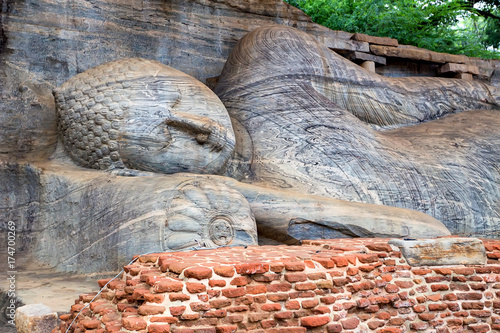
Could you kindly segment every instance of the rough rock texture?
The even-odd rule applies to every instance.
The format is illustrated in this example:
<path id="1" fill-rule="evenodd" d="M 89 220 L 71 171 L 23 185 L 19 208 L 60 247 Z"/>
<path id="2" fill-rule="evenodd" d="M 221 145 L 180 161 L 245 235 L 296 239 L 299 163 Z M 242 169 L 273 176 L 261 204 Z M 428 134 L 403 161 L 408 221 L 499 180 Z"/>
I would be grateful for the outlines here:
<path id="1" fill-rule="evenodd" d="M 139 57 L 158 60 L 203 81 L 209 77 L 218 76 L 231 49 L 244 34 L 260 26 L 271 23 L 290 25 L 309 31 L 323 40 L 335 35 L 326 28 L 316 25 L 301 11 L 278 0 L 255 0 L 243 2 L 231 0 L 179 0 L 165 1 L 161 0 L 133 1 L 97 1 L 87 2 L 39 0 L 2 2 L 0 38 L 0 91 L 0 152 L 4 158 L 25 158 L 48 157 L 54 150 L 56 139 L 56 127 L 51 90 L 77 74 L 103 63 L 121 58 Z"/>
<path id="2" fill-rule="evenodd" d="M 119 168 L 125 168 L 170 174 L 181 172 L 187 172 L 201 174 L 223 174 L 234 150 L 235 142 L 231 121 L 224 106 L 214 93 L 199 81 L 192 77 L 159 62 L 138 58 L 118 60 L 95 67 L 72 78 L 54 90 L 56 101 L 60 133 L 65 150 L 77 164 L 85 167 L 104 170 Z"/>
<path id="3" fill-rule="evenodd" d="M 307 241 L 301 246 L 267 246 L 210 250 L 187 253 L 160 253 L 139 257 L 135 263 L 124 267 L 125 273 L 117 280 L 104 279 L 98 282 L 103 292 L 92 301 L 97 293 L 82 294 L 68 313 L 61 316 L 63 323 L 54 332 L 65 332 L 72 320 L 81 311 L 70 332 L 80 331 L 89 333 L 93 330 L 155 332 L 247 332 L 256 331 L 269 333 L 288 332 L 394 332 L 492 332 L 500 329 L 500 296 L 498 292 L 500 276 L 500 243 L 496 241 L 483 241 L 489 259 L 486 265 L 410 266 L 398 250 L 391 247 L 386 239 L 336 240 Z"/>
<path id="4" fill-rule="evenodd" d="M 57 313 L 51 310 L 51 308 L 43 304 L 31 304 L 20 307 L 16 311 L 16 327 L 18 333 L 45 333 L 51 331 L 58 326 L 58 318 Z"/>
<path id="5" fill-rule="evenodd" d="M 101 171 L 83 168 L 59 161 L 50 163 L 5 165 L 0 168 L 0 200 L 12 208 L 0 211 L 1 221 L 14 221 L 16 226 L 16 252 L 38 263 L 64 271 L 85 272 L 109 272 L 117 269 L 136 253 L 145 253 L 153 251 L 184 250 L 195 248 L 213 248 L 219 246 L 257 245 L 257 226 L 261 235 L 276 241 L 297 243 L 299 239 L 314 238 L 370 236 L 401 237 L 407 235 L 414 237 L 434 237 L 450 234 L 445 226 L 431 217 L 416 211 L 309 196 L 245 184 L 227 177 L 186 174 L 164 175 L 144 173 L 139 177 L 127 177 Z"/>
<path id="6" fill-rule="evenodd" d="M 7 210 L 0 215 L 2 221 L 13 220 L 16 224 L 17 241 L 16 246 L 17 252 L 38 262 L 65 271 L 90 272 L 115 270 L 135 254 L 154 251 L 177 250 L 195 247 L 214 247 L 224 245 L 248 245 L 257 243 L 257 233 L 254 218 L 247 201 L 240 193 L 215 180 L 205 179 L 194 179 L 188 175 L 157 177 L 122 177 L 97 171 L 87 170 L 69 165 L 48 164 L 41 167 L 51 170 L 47 171 L 28 165 L 2 168 L 0 174 L 1 198 L 8 206 L 17 208 Z M 106 253 L 104 260 L 94 260 L 102 257 Z"/>
<path id="7" fill-rule="evenodd" d="M 482 265 L 486 264 L 487 259 L 484 246 L 480 239 L 472 238 L 460 238 L 453 237 L 449 238 L 427 239 L 421 240 L 405 239 L 403 240 L 397 239 L 389 241 L 389 244 L 399 247 L 404 257 L 411 266 L 428 266 L 469 264 Z"/>
<path id="8" fill-rule="evenodd" d="M 497 149 L 500 143 L 499 89 L 481 83 L 439 78 L 387 78 L 364 70 L 336 54 L 306 34 L 291 28 L 275 26 L 260 28 L 245 36 L 237 45 L 230 56 L 215 89 L 233 119 L 233 127 L 246 129 L 252 140 L 251 170 L 243 181 L 328 197 L 414 209 L 431 215 L 444 223 L 453 234 L 497 236 L 500 220 L 500 176 L 498 168 L 500 161 Z"/>

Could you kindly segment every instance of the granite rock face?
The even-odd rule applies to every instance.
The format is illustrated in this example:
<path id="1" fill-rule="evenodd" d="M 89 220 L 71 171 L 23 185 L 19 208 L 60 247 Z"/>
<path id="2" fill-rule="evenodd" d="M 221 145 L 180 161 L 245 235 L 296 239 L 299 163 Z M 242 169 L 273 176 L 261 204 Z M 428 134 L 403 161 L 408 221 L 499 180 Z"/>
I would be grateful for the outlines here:
<path id="1" fill-rule="evenodd" d="M 497 88 L 480 83 L 454 79 L 432 78 L 387 78 L 362 69 L 336 54 L 308 35 L 292 28 L 276 26 L 260 28 L 245 36 L 234 49 L 214 90 L 225 105 L 234 123 L 247 130 L 252 144 L 252 163 L 247 177 L 243 181 L 327 197 L 413 209 L 426 213 L 443 222 L 453 234 L 491 236 L 498 235 L 500 194 L 500 182 L 498 149 L 500 142 L 500 92 Z"/>
<path id="2" fill-rule="evenodd" d="M 116 59 L 138 57 L 156 60 L 173 67 L 204 82 L 206 78 L 219 75 L 227 57 L 236 42 L 248 32 L 260 26 L 275 23 L 295 26 L 310 32 L 323 39 L 328 29 L 316 25 L 301 11 L 278 0 L 255 0 L 242 2 L 231 0 L 174 0 L 170 1 L 152 0 L 138 2 L 122 1 L 97 1 L 87 2 L 40 0 L 2 2 L 0 38 L 0 92 L 0 152 L 4 158 L 47 158 L 54 150 L 57 135 L 51 90 L 77 74 L 96 66 Z"/>
<path id="3" fill-rule="evenodd" d="M 278 0 L 213 0 L 125 2 L 120 0 L 87 2 L 36 0 L 5 2 L 2 8 L 0 46 L 0 156 L 0 221 L 15 221 L 18 251 L 39 262 L 62 270 L 86 272 L 115 270 L 136 253 L 256 244 L 258 235 L 278 242 L 293 243 L 306 238 L 361 237 L 434 237 L 456 233 L 492 234 L 498 231 L 498 156 L 493 152 L 498 143 L 497 91 L 486 85 L 445 80 L 389 80 L 367 72 L 335 55 L 330 49 L 370 52 L 369 42 L 351 39 L 352 34 L 332 31 L 314 24 L 300 11 Z M 215 90 L 223 102 L 199 81 L 218 76 L 230 56 Z M 236 42 L 254 29 L 276 23 L 301 29 L 266 27 Z M 436 120 L 446 114 L 474 109 L 484 110 L 463 112 Z"/>

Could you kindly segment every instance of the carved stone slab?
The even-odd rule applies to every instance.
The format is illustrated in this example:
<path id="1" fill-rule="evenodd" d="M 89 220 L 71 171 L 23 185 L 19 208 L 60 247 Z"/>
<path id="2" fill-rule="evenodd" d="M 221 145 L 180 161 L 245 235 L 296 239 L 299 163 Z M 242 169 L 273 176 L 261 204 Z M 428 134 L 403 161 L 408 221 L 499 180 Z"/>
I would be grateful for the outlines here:
<path id="1" fill-rule="evenodd" d="M 393 239 L 388 243 L 399 247 L 405 258 L 411 266 L 430 266 L 453 265 L 482 265 L 486 264 L 486 255 L 484 246 L 481 240 L 474 238 L 454 238 L 425 239 L 419 240 L 399 240 Z"/>
<path id="2" fill-rule="evenodd" d="M 477 75 L 479 72 L 478 67 L 473 65 L 469 65 L 453 63 L 446 63 L 439 68 L 438 72 L 441 73 L 468 73 Z"/>
<path id="3" fill-rule="evenodd" d="M 382 37 L 370 36 L 365 34 L 359 33 L 355 33 L 352 37 L 352 39 L 359 41 L 367 42 L 371 44 L 376 44 L 380 45 L 393 46 L 397 47 L 398 45 L 398 40 L 392 38 L 386 37 Z"/>
<path id="4" fill-rule="evenodd" d="M 430 51 L 429 50 L 414 48 L 405 48 L 388 46 L 376 45 L 370 45 L 370 51 L 377 55 L 382 56 L 401 58 L 441 63 L 451 62 L 456 63 L 466 63 L 468 59 L 466 56 L 460 55 L 453 55 Z"/>

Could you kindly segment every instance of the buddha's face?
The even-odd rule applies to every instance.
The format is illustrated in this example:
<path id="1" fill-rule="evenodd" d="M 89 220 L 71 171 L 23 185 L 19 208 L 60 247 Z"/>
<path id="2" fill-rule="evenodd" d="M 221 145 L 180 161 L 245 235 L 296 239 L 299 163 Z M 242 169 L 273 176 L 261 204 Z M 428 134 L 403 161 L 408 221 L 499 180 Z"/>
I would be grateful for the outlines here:
<path id="1" fill-rule="evenodd" d="M 124 116 L 121 135 L 119 139 L 119 150 L 122 161 L 128 168 L 166 173 L 188 172 L 193 173 L 216 174 L 221 173 L 234 149 L 235 141 L 230 119 L 224 106 L 210 90 L 193 79 L 186 76 L 176 80 L 175 85 L 168 79 L 158 77 L 133 83 L 131 89 L 138 94 L 130 97 L 135 100 L 136 107 L 128 109 Z"/>
<path id="2" fill-rule="evenodd" d="M 63 84 L 55 93 L 63 144 L 71 157 L 82 166 L 104 169 L 128 167 L 127 168 L 154 172 L 171 173 L 183 172 L 213 174 L 222 173 L 234 149 L 235 139 L 230 119 L 224 106 L 212 91 L 195 79 L 183 73 L 157 62 L 141 59 L 124 59 L 102 65 L 80 74 Z"/>

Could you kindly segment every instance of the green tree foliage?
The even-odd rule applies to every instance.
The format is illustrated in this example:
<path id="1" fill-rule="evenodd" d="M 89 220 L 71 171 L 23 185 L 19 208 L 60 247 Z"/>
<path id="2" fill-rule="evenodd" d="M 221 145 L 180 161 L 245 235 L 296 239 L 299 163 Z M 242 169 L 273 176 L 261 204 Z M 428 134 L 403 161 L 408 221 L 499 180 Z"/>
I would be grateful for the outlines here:
<path id="1" fill-rule="evenodd" d="M 500 7 L 500 0 L 477 1 L 457 0 L 285 0 L 290 4 L 300 8 L 316 22 L 335 30 L 366 33 L 370 35 L 396 38 L 402 44 L 408 44 L 436 51 L 457 54 L 487 58 L 500 58 L 500 53 L 492 50 L 499 47 L 500 41 L 500 18 L 497 14 Z"/>

